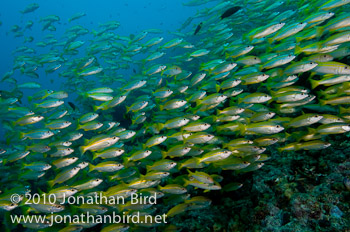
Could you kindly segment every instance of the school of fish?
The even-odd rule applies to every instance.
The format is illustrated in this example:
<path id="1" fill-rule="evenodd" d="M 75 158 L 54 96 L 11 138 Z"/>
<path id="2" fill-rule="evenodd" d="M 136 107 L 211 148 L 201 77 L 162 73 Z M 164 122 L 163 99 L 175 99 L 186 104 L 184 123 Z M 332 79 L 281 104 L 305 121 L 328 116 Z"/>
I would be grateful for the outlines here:
<path id="1" fill-rule="evenodd" d="M 0 212 L 4 229 L 25 228 L 44 231 L 81 231 L 88 228 L 104 231 L 152 231 L 158 228 L 162 231 L 177 231 L 183 229 L 170 226 L 172 218 L 190 211 L 210 207 L 211 201 L 206 195 L 208 191 L 227 192 L 239 189 L 243 185 L 230 180 L 232 173 L 238 174 L 258 170 L 270 158 L 270 150 L 282 152 L 325 149 L 332 145 L 327 141 L 328 135 L 343 134 L 350 131 L 350 67 L 346 58 L 350 55 L 350 0 L 273 1 L 269 0 L 192 0 L 183 4 L 189 7 L 215 2 L 215 7 L 202 9 L 187 20 L 178 31 L 171 32 L 172 39 L 165 41 L 158 29 L 145 30 L 136 35 L 124 36 L 118 34 L 119 21 L 101 23 L 95 31 L 79 25 L 68 26 L 72 22 L 87 16 L 83 12 L 70 17 L 63 37 L 54 34 L 62 19 L 56 15 L 49 15 L 38 20 L 29 20 L 23 25 L 14 25 L 7 35 L 24 38 L 24 43 L 13 52 L 14 60 L 13 68 L 2 77 L 1 85 L 11 85 L 10 89 L 1 89 L 0 104 L 0 124 L 5 135 L 0 146 L 0 169 L 1 173 Z M 148 215 L 166 214 L 168 223 L 139 223 L 119 224 L 77 223 L 49 225 L 51 221 L 12 224 L 5 220 L 9 214 L 67 214 L 88 212 L 95 215 L 117 213 Z M 108 197 L 124 196 L 127 201 L 124 205 L 72 205 L 60 202 L 63 196 L 91 196 L 101 194 Z M 42 202 L 30 205 L 25 204 L 27 193 L 54 194 L 58 202 Z M 157 197 L 157 204 L 143 203 L 131 205 L 129 197 L 134 193 Z M 56 74 L 63 86 L 54 91 L 42 87 L 41 80 L 49 79 Z M 40 24 L 45 35 L 44 40 L 24 36 L 34 24 Z M 41 6 L 33 2 L 20 12 L 28 18 Z M 15 193 L 21 196 L 19 203 L 12 203 L 10 197 Z M 28 82 L 17 82 L 18 75 L 25 76 Z M 133 75 L 120 74 L 132 69 Z"/>

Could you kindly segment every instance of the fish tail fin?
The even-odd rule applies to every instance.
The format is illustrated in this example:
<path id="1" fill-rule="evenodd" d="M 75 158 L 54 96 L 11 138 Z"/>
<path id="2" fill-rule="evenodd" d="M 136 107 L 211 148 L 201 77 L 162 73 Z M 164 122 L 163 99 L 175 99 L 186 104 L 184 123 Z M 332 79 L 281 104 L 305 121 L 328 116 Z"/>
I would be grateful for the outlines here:
<path id="1" fill-rule="evenodd" d="M 246 125 L 242 124 L 243 123 L 238 122 L 239 128 L 241 135 L 244 135 L 246 131 Z"/>
<path id="2" fill-rule="evenodd" d="M 95 166 L 89 163 L 88 165 L 89 169 L 89 172 L 93 171 L 95 168 Z"/>
<path id="3" fill-rule="evenodd" d="M 85 146 L 81 146 L 80 145 L 79 150 L 82 156 L 86 151 L 86 147 Z"/>
<path id="4" fill-rule="evenodd" d="M 303 40 L 305 39 L 302 37 L 296 37 L 296 42 L 299 43 Z"/>
<path id="5" fill-rule="evenodd" d="M 260 73 L 264 68 L 264 65 L 259 65 L 258 70 L 259 68 Z"/>
<path id="6" fill-rule="evenodd" d="M 122 159 L 123 159 L 123 163 L 125 167 L 129 164 L 130 161 L 130 157 L 123 156 Z"/>
<path id="7" fill-rule="evenodd" d="M 319 84 L 320 83 L 316 80 L 311 79 L 310 81 L 312 89 L 315 89 Z"/>
<path id="8" fill-rule="evenodd" d="M 95 112 L 99 110 L 100 109 L 99 106 L 95 105 L 93 105 L 93 111 Z"/>
<path id="9" fill-rule="evenodd" d="M 297 55 L 303 52 L 301 47 L 297 45 L 296 44 L 295 51 L 296 56 Z"/>
<path id="10" fill-rule="evenodd" d="M 54 180 L 49 181 L 47 182 L 50 188 L 52 188 L 56 183 L 55 184 Z"/>
<path id="11" fill-rule="evenodd" d="M 186 179 L 184 179 L 184 183 L 185 182 L 183 186 L 186 187 L 190 184 L 190 181 Z"/>
<path id="12" fill-rule="evenodd" d="M 201 160 L 200 158 L 195 158 L 196 164 L 199 165 L 200 165 L 202 161 Z"/>
<path id="13" fill-rule="evenodd" d="M 162 151 L 161 149 L 161 153 L 164 160 L 167 156 L 167 152 L 166 151 Z"/>
<path id="14" fill-rule="evenodd" d="M 339 111 L 340 115 L 347 113 L 348 113 L 348 109 L 344 107 L 339 107 Z"/>
<path id="15" fill-rule="evenodd" d="M 16 137 L 17 135 L 19 139 L 22 140 L 24 139 L 26 134 L 23 132 L 18 132 L 20 133 L 16 133 Z"/>
<path id="16" fill-rule="evenodd" d="M 248 42 L 252 42 L 254 38 L 254 35 L 249 35 L 251 36 L 247 36 L 247 39 L 250 41 Z"/>
<path id="17" fill-rule="evenodd" d="M 119 212 L 122 212 L 124 209 L 124 205 L 120 204 L 119 204 L 116 206 Z"/>
<path id="18" fill-rule="evenodd" d="M 322 106 L 327 104 L 327 100 L 323 99 L 321 99 L 319 100 L 320 104 L 321 106 L 322 104 Z"/>
<path id="19" fill-rule="evenodd" d="M 202 104 L 202 100 L 196 100 L 196 105 L 198 106 Z"/>
<path id="20" fill-rule="evenodd" d="M 266 48 L 267 53 L 269 53 L 273 51 L 273 47 L 272 46 L 268 46 L 267 50 Z"/>
<path id="21" fill-rule="evenodd" d="M 11 121 L 12 122 L 9 122 L 10 125 L 13 129 L 16 125 L 16 122 L 15 121 Z"/>
<path id="22" fill-rule="evenodd" d="M 165 125 L 161 123 L 156 123 L 156 128 L 159 132 L 160 131 L 164 128 Z"/>
<path id="23" fill-rule="evenodd" d="M 324 27 L 320 26 L 321 27 L 317 27 L 316 30 L 316 37 L 318 37 L 318 38 L 322 36 L 324 32 Z"/>
<path id="24" fill-rule="evenodd" d="M 308 133 L 311 134 L 316 134 L 317 133 L 317 129 L 315 128 L 308 128 Z"/>
<path id="25" fill-rule="evenodd" d="M 216 84 L 215 89 L 216 87 L 216 92 L 219 92 L 220 90 L 220 85 Z"/>
<path id="26" fill-rule="evenodd" d="M 129 113 L 131 106 L 129 107 L 130 106 L 126 106 L 127 112 L 128 113 Z"/>

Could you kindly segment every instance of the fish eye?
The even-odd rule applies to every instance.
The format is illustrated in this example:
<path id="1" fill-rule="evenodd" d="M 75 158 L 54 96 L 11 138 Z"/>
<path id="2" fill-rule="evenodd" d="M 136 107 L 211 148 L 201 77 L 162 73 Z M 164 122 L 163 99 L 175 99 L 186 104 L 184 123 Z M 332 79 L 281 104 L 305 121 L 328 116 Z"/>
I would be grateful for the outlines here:
<path id="1" fill-rule="evenodd" d="M 345 66 L 344 69 L 347 69 L 349 67 Z"/>
<path id="2" fill-rule="evenodd" d="M 279 124 L 278 126 L 277 124 L 276 128 L 280 128 Z"/>
<path id="3" fill-rule="evenodd" d="M 302 25 L 303 23 L 304 22 L 300 22 L 299 25 Z"/>
<path id="4" fill-rule="evenodd" d="M 67 151 L 71 151 L 72 149 L 71 148 L 67 148 Z"/>
<path id="5" fill-rule="evenodd" d="M 114 140 L 118 138 L 115 136 L 111 138 Z"/>
<path id="6" fill-rule="evenodd" d="M 121 148 L 120 150 L 119 148 L 118 152 L 122 152 Z"/>

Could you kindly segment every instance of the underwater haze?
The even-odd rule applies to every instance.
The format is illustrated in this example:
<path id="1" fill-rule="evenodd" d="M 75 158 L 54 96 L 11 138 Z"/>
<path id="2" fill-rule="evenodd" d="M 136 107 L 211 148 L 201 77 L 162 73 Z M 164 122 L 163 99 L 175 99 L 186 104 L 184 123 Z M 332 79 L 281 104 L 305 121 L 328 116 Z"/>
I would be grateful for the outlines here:
<path id="1" fill-rule="evenodd" d="M 122 231 L 200 231 L 348 231 L 350 224 L 350 131 L 350 0 L 319 0 L 301 1 L 245 0 L 65 1 L 23 1 L 0 1 L 0 213 L 0 231 L 99 231 L 103 232 Z"/>

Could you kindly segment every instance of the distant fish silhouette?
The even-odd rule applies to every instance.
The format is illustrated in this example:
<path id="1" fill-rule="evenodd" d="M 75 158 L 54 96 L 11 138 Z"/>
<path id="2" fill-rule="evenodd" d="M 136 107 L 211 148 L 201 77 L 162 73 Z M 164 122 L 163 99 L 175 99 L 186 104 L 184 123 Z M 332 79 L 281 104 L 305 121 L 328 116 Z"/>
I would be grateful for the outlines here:
<path id="1" fill-rule="evenodd" d="M 194 33 L 195 36 L 200 30 L 202 26 L 202 21 L 197 27 Z"/>
<path id="2" fill-rule="evenodd" d="M 68 102 L 68 104 L 73 108 L 71 109 L 76 110 L 76 106 L 71 102 Z"/>
<path id="3" fill-rule="evenodd" d="M 239 6 L 235 6 L 233 7 L 232 7 L 228 9 L 221 15 L 221 19 L 223 19 L 229 17 L 241 9 L 243 8 Z"/>

